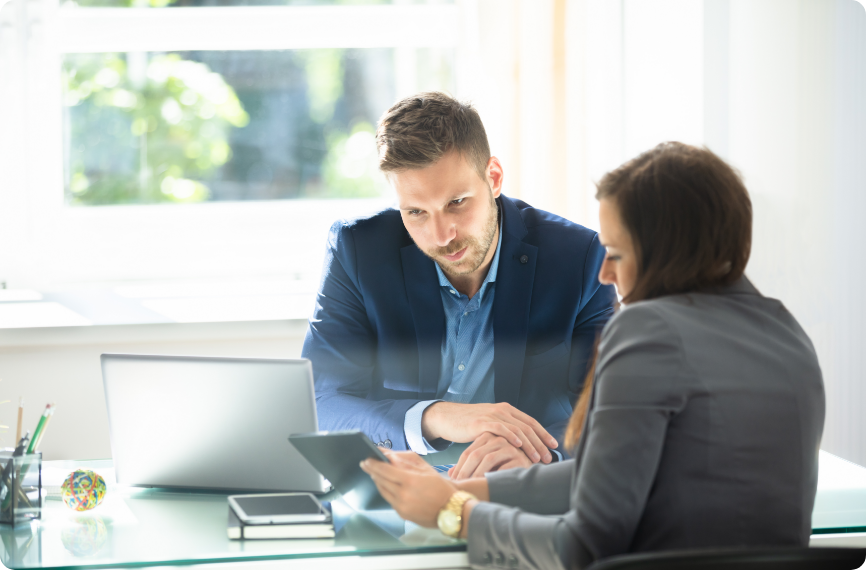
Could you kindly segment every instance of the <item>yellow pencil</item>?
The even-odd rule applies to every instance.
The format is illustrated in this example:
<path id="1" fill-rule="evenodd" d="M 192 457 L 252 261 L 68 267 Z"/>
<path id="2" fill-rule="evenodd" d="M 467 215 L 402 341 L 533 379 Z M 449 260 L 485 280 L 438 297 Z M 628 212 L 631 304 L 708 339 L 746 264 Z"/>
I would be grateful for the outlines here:
<path id="1" fill-rule="evenodd" d="M 23 397 L 19 397 L 19 403 L 17 421 L 17 425 L 16 436 L 14 441 L 14 445 L 17 445 L 20 440 L 22 436 L 23 422 Z"/>

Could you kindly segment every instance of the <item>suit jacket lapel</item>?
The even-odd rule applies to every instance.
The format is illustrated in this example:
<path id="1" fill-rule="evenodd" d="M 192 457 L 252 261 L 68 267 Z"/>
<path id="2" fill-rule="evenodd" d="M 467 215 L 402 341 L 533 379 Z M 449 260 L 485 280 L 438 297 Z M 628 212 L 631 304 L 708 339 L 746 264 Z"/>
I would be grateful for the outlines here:
<path id="1" fill-rule="evenodd" d="M 427 257 L 413 243 L 401 248 L 402 266 L 405 284 L 416 332 L 418 345 L 419 381 L 419 391 L 422 399 L 435 399 L 440 373 L 442 353 L 441 348 L 445 330 L 445 320 L 437 274 L 432 260 Z"/>
<path id="2" fill-rule="evenodd" d="M 537 258 L 537 247 L 522 242 L 527 231 L 517 208 L 511 201 L 503 196 L 499 201 L 503 218 L 502 222 L 503 234 L 495 292 L 493 311 L 494 319 L 494 350 L 495 398 L 497 402 L 507 402 L 516 407 L 520 393 L 530 313 L 530 305 Z"/>

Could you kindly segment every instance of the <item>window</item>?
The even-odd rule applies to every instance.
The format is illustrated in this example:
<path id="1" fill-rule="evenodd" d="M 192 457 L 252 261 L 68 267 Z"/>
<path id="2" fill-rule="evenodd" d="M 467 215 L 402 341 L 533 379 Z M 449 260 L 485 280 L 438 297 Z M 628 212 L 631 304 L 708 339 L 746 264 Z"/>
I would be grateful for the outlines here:
<path id="1" fill-rule="evenodd" d="M 0 167 L 0 237 L 16 246 L 0 256 L 0 279 L 11 287 L 180 280 L 298 279 L 307 283 L 318 276 L 327 228 L 337 218 L 357 215 L 390 204 L 389 190 L 376 169 L 373 130 L 379 115 L 397 98 L 423 89 L 444 89 L 459 94 L 462 7 L 452 2 L 298 1 L 129 0 L 38 0 L 12 3 L 0 12 L 0 150 L 7 159 Z"/>
<path id="2" fill-rule="evenodd" d="M 299 50 L 195 51 L 160 53 L 136 52 L 123 53 L 65 54 L 62 69 L 64 123 L 64 184 L 67 205 L 182 203 L 213 201 L 378 197 L 388 191 L 377 169 L 374 136 L 376 119 L 395 99 L 395 48 L 346 49 L 324 48 Z M 431 88 L 451 89 L 451 49 L 419 49 L 408 53 Z"/>

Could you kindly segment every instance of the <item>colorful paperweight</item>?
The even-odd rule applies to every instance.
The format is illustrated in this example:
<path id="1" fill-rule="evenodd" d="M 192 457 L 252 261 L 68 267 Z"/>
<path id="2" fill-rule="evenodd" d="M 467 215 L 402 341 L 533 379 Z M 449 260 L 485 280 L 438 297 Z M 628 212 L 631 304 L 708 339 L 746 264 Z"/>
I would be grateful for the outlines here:
<path id="1" fill-rule="evenodd" d="M 69 474 L 61 486 L 62 498 L 69 508 L 78 511 L 86 511 L 94 508 L 100 504 L 104 498 L 106 491 L 105 479 L 93 471 L 79 469 Z"/>

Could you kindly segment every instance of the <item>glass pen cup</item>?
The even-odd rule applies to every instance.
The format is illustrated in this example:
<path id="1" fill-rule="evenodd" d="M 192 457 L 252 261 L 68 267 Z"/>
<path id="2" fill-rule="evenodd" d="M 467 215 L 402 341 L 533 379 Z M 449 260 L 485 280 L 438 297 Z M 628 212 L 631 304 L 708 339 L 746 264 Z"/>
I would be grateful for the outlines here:
<path id="1" fill-rule="evenodd" d="M 27 523 L 41 518 L 42 504 L 42 482 L 41 478 L 42 458 L 42 452 L 14 456 L 12 448 L 0 449 L 0 524 L 4 524 L 14 526 Z"/>

